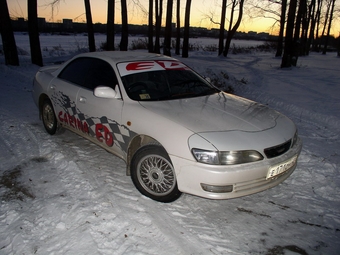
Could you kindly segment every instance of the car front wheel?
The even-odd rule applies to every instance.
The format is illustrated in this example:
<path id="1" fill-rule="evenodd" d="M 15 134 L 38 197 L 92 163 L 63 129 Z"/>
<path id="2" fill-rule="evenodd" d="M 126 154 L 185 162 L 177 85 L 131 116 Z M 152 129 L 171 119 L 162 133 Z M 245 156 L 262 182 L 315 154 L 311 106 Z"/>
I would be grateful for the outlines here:
<path id="1" fill-rule="evenodd" d="M 57 121 L 52 104 L 50 100 L 48 99 L 46 99 L 43 103 L 42 108 L 42 112 L 41 110 L 43 124 L 46 130 L 49 134 L 53 135 L 56 133 L 58 125 Z"/>
<path id="2" fill-rule="evenodd" d="M 139 191 L 144 195 L 154 200 L 161 202 L 171 202 L 180 197 L 181 193 L 178 189 L 175 172 L 170 159 L 167 153 L 161 146 L 155 145 L 149 145 L 141 148 L 136 152 L 132 159 L 131 166 L 131 177 L 134 184 Z"/>

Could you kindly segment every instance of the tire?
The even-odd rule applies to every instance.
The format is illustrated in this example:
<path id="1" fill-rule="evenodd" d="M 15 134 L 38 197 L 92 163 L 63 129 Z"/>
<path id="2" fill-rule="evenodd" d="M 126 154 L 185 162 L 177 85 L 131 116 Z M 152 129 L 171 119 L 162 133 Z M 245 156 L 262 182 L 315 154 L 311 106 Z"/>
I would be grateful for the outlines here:
<path id="1" fill-rule="evenodd" d="M 46 99 L 43 103 L 41 111 L 42 119 L 45 129 L 50 135 L 54 135 L 56 133 L 58 126 L 57 118 L 56 118 L 55 114 L 54 109 L 50 100 L 48 99 Z"/>
<path id="2" fill-rule="evenodd" d="M 157 145 L 149 145 L 140 148 L 134 155 L 131 162 L 131 177 L 134 184 L 139 191 L 144 195 L 154 200 L 165 203 L 174 201 L 180 197 L 181 193 L 178 189 L 175 172 L 174 168 L 168 155 L 162 147 Z"/>

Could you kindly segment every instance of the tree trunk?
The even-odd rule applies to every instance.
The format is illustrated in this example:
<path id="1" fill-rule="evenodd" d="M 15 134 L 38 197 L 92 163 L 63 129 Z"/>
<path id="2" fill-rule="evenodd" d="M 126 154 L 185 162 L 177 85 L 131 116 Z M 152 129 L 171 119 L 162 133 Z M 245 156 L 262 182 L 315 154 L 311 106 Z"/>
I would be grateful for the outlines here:
<path id="1" fill-rule="evenodd" d="M 14 36 L 10 17 L 6 0 L 0 0 L 0 30 L 2 39 L 4 55 L 5 57 L 5 64 L 8 65 L 18 66 L 19 64 L 17 49 Z"/>
<path id="2" fill-rule="evenodd" d="M 335 5 L 335 1 L 337 0 L 333 0 L 331 4 L 332 4 L 331 10 L 330 12 L 330 16 L 328 26 L 327 35 L 325 39 L 324 49 L 323 50 L 322 54 L 326 54 L 328 44 L 328 40 L 330 35 L 330 31 L 333 18 L 333 14 Z"/>
<path id="3" fill-rule="evenodd" d="M 306 55 L 309 55 L 310 49 L 312 44 L 314 44 L 314 34 L 316 22 L 315 10 L 316 8 L 316 0 L 312 0 L 311 3 L 311 12 L 310 21 L 311 25 L 310 26 L 310 30 L 307 42 L 305 47 L 306 51 Z"/>
<path id="4" fill-rule="evenodd" d="M 164 38 L 163 54 L 169 56 L 171 56 L 171 44 L 172 26 L 172 14 L 173 4 L 173 0 L 168 0 L 167 5 L 167 9 L 166 24 Z"/>
<path id="5" fill-rule="evenodd" d="M 128 19 L 127 8 L 127 4 L 126 0 L 121 0 L 121 4 L 122 28 L 122 33 L 121 37 L 120 50 L 123 51 L 127 51 L 128 49 Z"/>
<path id="6" fill-rule="evenodd" d="M 185 14 L 185 18 L 184 33 L 183 42 L 182 57 L 186 58 L 188 57 L 189 45 L 189 38 L 190 20 L 190 14 L 191 4 L 191 0 L 187 0 L 186 5 Z"/>
<path id="7" fill-rule="evenodd" d="M 327 3 L 326 12 L 325 16 L 325 20 L 323 24 L 323 27 L 321 35 L 319 42 L 318 49 L 319 52 L 323 43 L 324 45 L 325 35 L 326 27 L 328 23 L 329 11 L 330 11 L 331 1 L 330 1 L 328 2 Z"/>
<path id="8" fill-rule="evenodd" d="M 301 44 L 300 49 L 300 56 L 305 56 L 306 54 L 306 47 L 308 34 L 309 24 L 311 13 L 311 4 L 308 8 L 307 3 L 307 1 L 305 1 L 304 6 L 304 11 L 302 15 L 302 27 L 300 39 Z"/>
<path id="9" fill-rule="evenodd" d="M 315 39 L 313 43 L 313 50 L 317 52 L 319 52 L 319 46 L 320 40 L 319 36 L 320 20 L 321 16 L 322 2 L 323 4 L 322 0 L 318 0 L 318 2 L 316 14 L 316 24 Z"/>
<path id="10" fill-rule="evenodd" d="M 225 47 L 223 54 L 225 58 L 226 57 L 227 57 L 230 46 L 231 41 L 239 26 L 241 22 L 243 14 L 243 10 L 244 0 L 240 0 L 239 3 L 239 14 L 238 19 L 233 27 L 230 31 L 228 31 Z"/>
<path id="11" fill-rule="evenodd" d="M 175 53 L 176 55 L 180 55 L 180 37 L 181 39 L 180 30 L 181 30 L 180 27 L 180 0 L 177 0 L 176 11 L 176 20 L 177 18 L 176 27 L 176 48 Z"/>
<path id="12" fill-rule="evenodd" d="M 155 6 L 156 24 L 156 30 L 155 47 L 154 52 L 159 54 L 160 52 L 160 41 L 161 23 L 162 19 L 163 5 L 163 1 L 161 0 L 156 0 L 155 2 Z"/>
<path id="13" fill-rule="evenodd" d="M 235 8 L 237 4 L 237 0 L 232 0 L 232 5 L 230 15 L 230 20 L 228 30 L 228 32 L 232 30 L 233 19 L 234 17 Z"/>
<path id="14" fill-rule="evenodd" d="M 28 28 L 30 45 L 31 57 L 31 62 L 34 64 L 39 66 L 43 66 L 43 61 L 41 51 L 39 36 L 38 25 L 37 3 L 37 0 L 28 0 L 27 2 L 28 14 Z"/>
<path id="15" fill-rule="evenodd" d="M 284 51 L 281 64 L 281 68 L 291 67 L 292 63 L 292 59 L 294 54 L 295 49 L 293 41 L 294 25 L 295 19 L 295 15 L 297 3 L 297 0 L 291 0 L 289 6 L 288 16 L 286 28 L 286 33 L 285 40 Z"/>
<path id="16" fill-rule="evenodd" d="M 280 57 L 282 56 L 283 48 L 283 39 L 285 23 L 286 18 L 287 0 L 282 0 L 281 12 L 280 21 L 280 29 L 278 39 L 277 50 L 275 55 L 276 57 Z"/>
<path id="17" fill-rule="evenodd" d="M 223 52 L 224 40 L 225 26 L 226 14 L 227 4 L 227 0 L 223 0 L 222 2 L 221 19 L 219 33 L 219 46 L 218 55 L 221 55 Z"/>
<path id="18" fill-rule="evenodd" d="M 94 32 L 92 20 L 92 15 L 90 5 L 90 1 L 88 0 L 84 0 L 85 6 L 86 17 L 87 27 L 88 36 L 89 50 L 90 52 L 94 52 L 96 51 L 95 44 Z"/>
<path id="19" fill-rule="evenodd" d="M 107 39 L 106 50 L 110 51 L 114 51 L 115 49 L 114 43 L 115 37 L 114 19 L 115 17 L 114 13 L 115 5 L 115 0 L 108 0 L 108 4 L 107 21 Z"/>
<path id="20" fill-rule="evenodd" d="M 296 66 L 298 58 L 301 52 L 300 32 L 301 25 L 302 21 L 302 18 L 305 12 L 305 10 L 306 0 L 300 0 L 297 16 L 296 15 L 295 30 L 293 40 L 293 47 L 294 51 L 290 52 L 293 54 L 291 60 L 291 65 Z"/>
<path id="21" fill-rule="evenodd" d="M 149 0 L 149 5 L 148 28 L 148 52 L 153 52 L 153 1 L 155 0 Z"/>

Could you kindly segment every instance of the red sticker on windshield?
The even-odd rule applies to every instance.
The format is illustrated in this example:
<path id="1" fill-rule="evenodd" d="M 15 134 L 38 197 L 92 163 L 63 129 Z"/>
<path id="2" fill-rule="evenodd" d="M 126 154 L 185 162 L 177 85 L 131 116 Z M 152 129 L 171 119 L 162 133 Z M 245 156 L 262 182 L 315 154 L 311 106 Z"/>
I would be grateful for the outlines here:
<path id="1" fill-rule="evenodd" d="M 159 60 L 157 61 L 142 61 L 138 62 L 120 63 L 117 65 L 121 76 L 123 76 L 134 73 L 137 73 L 149 71 L 170 70 L 184 70 L 188 69 L 188 67 L 182 63 L 178 61 Z"/>
<path id="2" fill-rule="evenodd" d="M 155 63 L 156 62 L 135 62 L 127 64 L 126 69 L 127 71 L 140 70 L 145 70 L 152 69 L 154 67 Z"/>

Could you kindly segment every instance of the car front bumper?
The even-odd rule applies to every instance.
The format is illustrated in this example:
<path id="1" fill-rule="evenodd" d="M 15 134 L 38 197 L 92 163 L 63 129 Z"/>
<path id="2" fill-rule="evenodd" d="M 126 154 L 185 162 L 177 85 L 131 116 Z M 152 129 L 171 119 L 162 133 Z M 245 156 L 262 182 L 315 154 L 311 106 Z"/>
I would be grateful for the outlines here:
<path id="1" fill-rule="evenodd" d="M 282 182 L 290 176 L 295 169 L 297 164 L 297 161 L 286 171 L 270 179 L 266 179 L 269 169 L 273 166 L 281 164 L 299 155 L 302 148 L 302 143 L 301 139 L 298 139 L 295 145 L 288 151 L 284 154 L 275 158 L 267 159 L 258 162 L 245 164 L 225 166 L 204 164 L 195 162 L 171 155 L 170 156 L 176 172 L 176 176 L 179 190 L 183 192 L 211 199 L 226 199 L 244 196 L 259 192 L 275 186 Z M 206 190 L 203 189 L 204 186 Z"/>

